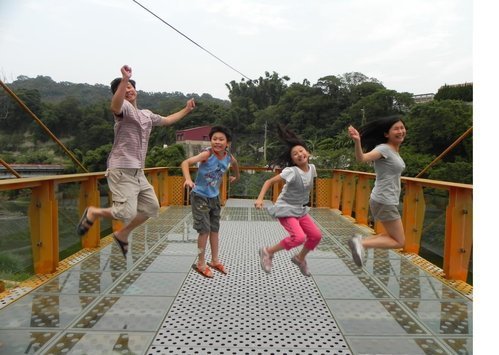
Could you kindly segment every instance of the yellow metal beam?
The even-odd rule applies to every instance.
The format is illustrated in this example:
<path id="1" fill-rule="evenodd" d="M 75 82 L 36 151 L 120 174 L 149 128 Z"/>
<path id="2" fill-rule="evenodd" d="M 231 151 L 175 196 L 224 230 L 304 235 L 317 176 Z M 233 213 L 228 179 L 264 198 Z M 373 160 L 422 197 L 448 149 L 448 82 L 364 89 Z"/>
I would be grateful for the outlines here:
<path id="1" fill-rule="evenodd" d="M 45 274 L 54 272 L 58 266 L 59 258 L 59 252 L 58 211 L 57 201 L 55 197 L 54 187 L 54 183 L 50 181 L 45 181 L 38 187 L 32 189 L 31 202 L 28 212 L 30 223 L 33 259 L 34 270 L 36 274 Z"/>
<path id="2" fill-rule="evenodd" d="M 343 174 L 341 173 L 334 173 L 333 176 L 332 180 L 331 195 L 331 206 L 329 206 L 333 209 L 339 210 L 340 208 L 342 190 L 342 186 Z"/>
<path id="3" fill-rule="evenodd" d="M 444 250 L 444 265 L 443 269 L 447 278 L 467 281 L 468 267 L 472 251 L 473 231 L 472 224 L 473 214 L 472 191 L 452 188 L 449 192 L 449 202 L 446 213 L 446 224 Z"/>
<path id="4" fill-rule="evenodd" d="M 369 182 L 369 177 L 360 175 L 362 176 L 358 176 L 356 191 L 355 200 L 355 218 L 357 223 L 365 225 L 368 225 L 369 201 L 371 190 Z"/>
<path id="5" fill-rule="evenodd" d="M 343 191 L 341 209 L 344 216 L 352 217 L 353 207 L 355 195 L 355 185 L 356 187 L 355 179 L 355 175 L 350 173 L 344 176 L 343 180 L 342 189 Z"/>
<path id="6" fill-rule="evenodd" d="M 88 206 L 100 206 L 100 194 L 98 188 L 98 179 L 95 177 L 91 177 L 85 181 L 80 184 L 79 210 L 81 216 L 85 210 Z M 90 229 L 85 236 L 82 237 L 82 246 L 85 248 L 95 248 L 99 246 L 100 242 L 100 219 L 93 220 L 93 225 Z"/>
<path id="7" fill-rule="evenodd" d="M 417 183 L 405 183 L 405 192 L 404 196 L 402 220 L 404 226 L 405 238 L 405 245 L 403 249 L 406 252 L 419 253 L 421 239 L 426 205 L 422 186 Z"/>

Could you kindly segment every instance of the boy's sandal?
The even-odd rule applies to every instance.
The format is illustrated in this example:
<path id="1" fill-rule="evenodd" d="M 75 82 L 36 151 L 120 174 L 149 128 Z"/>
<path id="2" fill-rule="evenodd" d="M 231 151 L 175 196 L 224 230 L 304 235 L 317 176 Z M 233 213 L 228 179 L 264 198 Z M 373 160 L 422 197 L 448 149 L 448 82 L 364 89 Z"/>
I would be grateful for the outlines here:
<path id="1" fill-rule="evenodd" d="M 208 262 L 207 265 L 212 268 L 226 275 L 227 273 L 223 264 L 219 262 L 220 263 L 213 263 Z"/>
<path id="2" fill-rule="evenodd" d="M 88 211 L 88 206 L 84 211 L 77 226 L 76 231 L 79 236 L 82 236 L 86 234 L 93 224 L 94 222 L 88 219 L 87 215 Z"/>
<path id="3" fill-rule="evenodd" d="M 213 278 L 213 274 L 211 270 L 208 266 L 205 266 L 204 270 L 200 269 L 197 264 L 193 264 L 192 267 L 193 269 L 201 275 L 208 278 Z"/>

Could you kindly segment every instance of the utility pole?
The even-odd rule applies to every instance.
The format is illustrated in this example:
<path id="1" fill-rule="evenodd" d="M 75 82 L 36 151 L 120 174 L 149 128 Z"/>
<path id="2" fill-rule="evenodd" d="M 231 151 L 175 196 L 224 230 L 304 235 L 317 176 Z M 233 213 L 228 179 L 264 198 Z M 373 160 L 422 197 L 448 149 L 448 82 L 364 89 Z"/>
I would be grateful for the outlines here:
<path id="1" fill-rule="evenodd" d="M 265 166 L 267 163 L 266 151 L 267 147 L 267 121 L 265 121 L 264 130 L 264 144 L 263 148 L 264 154 L 264 160 Z"/>

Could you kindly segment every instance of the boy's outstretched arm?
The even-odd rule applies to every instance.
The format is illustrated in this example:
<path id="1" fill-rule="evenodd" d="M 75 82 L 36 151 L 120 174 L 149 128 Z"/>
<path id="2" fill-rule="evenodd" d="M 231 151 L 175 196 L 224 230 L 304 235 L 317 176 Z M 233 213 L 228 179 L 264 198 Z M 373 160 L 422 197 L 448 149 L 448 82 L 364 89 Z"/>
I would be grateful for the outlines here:
<path id="1" fill-rule="evenodd" d="M 184 160 L 181 164 L 181 169 L 185 180 L 184 185 L 184 187 L 188 186 L 189 188 L 193 188 L 195 185 L 191 178 L 190 171 L 190 166 L 194 164 L 199 162 L 206 161 L 208 158 L 210 154 L 208 151 L 203 151 L 197 155 Z"/>
<path id="2" fill-rule="evenodd" d="M 229 177 L 230 184 L 231 183 L 235 182 L 240 179 L 240 173 L 238 163 L 236 159 L 231 154 L 231 168 L 234 175 Z"/>

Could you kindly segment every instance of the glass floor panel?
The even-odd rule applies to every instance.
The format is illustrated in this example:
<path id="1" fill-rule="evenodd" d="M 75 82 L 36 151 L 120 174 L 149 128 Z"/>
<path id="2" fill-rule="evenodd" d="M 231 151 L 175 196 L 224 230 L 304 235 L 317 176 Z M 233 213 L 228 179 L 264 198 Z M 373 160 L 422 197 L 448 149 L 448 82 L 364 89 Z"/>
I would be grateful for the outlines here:
<path id="1" fill-rule="evenodd" d="M 472 354 L 473 303 L 471 299 L 450 287 L 398 253 L 384 250 L 371 250 L 366 254 L 365 267 L 359 268 L 353 262 L 346 242 L 355 229 L 353 223 L 333 210 L 312 209 L 311 214 L 324 234 L 321 243 L 307 258 L 312 277 L 304 277 L 290 259 L 298 250 L 282 251 L 274 256 L 272 271 L 268 274 L 260 269 L 258 248 L 278 243 L 286 234 L 279 222 L 268 215 L 265 210 L 254 210 L 252 200 L 229 200 L 222 212 L 220 235 L 220 259 L 229 271 L 226 276 L 214 270 L 214 279 L 204 278 L 192 269 L 197 253 L 197 234 L 192 227 L 190 207 L 171 207 L 136 230 L 132 236 L 129 254 L 125 260 L 114 243 L 109 243 L 63 272 L 17 297 L 11 295 L 0 301 L 0 354 L 296 354 Z M 208 247 L 206 259 L 210 260 L 210 251 Z"/>

